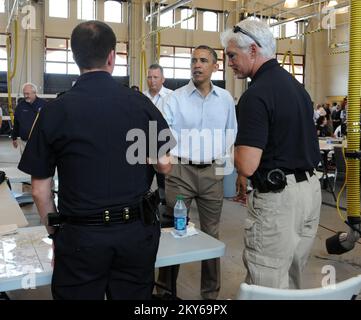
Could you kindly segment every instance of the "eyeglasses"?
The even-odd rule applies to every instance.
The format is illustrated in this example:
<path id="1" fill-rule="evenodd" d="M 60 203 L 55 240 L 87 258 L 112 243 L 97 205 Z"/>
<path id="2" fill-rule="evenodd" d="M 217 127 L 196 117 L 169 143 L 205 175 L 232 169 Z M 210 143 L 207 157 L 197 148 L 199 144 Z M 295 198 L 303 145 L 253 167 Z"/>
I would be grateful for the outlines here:
<path id="1" fill-rule="evenodd" d="M 240 32 L 241 33 L 248 36 L 250 38 L 256 43 L 258 47 L 262 48 L 262 47 L 258 40 L 251 34 L 247 31 L 238 26 L 234 26 L 233 28 L 233 32 L 236 33 Z"/>

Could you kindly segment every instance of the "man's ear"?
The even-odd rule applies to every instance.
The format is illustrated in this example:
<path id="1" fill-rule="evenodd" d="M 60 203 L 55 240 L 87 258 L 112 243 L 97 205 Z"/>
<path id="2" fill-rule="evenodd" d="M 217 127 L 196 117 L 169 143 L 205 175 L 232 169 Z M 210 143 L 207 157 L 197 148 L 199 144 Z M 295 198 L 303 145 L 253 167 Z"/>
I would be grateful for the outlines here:
<path id="1" fill-rule="evenodd" d="M 257 54 L 257 52 L 259 49 L 256 44 L 252 43 L 249 48 L 249 51 L 252 58 L 254 58 Z"/>
<path id="2" fill-rule="evenodd" d="M 215 63 L 213 69 L 213 73 L 217 72 L 219 68 L 219 64 L 217 63 Z"/>
<path id="3" fill-rule="evenodd" d="M 107 66 L 110 66 L 111 67 L 115 65 L 115 50 L 111 50 L 107 58 Z"/>

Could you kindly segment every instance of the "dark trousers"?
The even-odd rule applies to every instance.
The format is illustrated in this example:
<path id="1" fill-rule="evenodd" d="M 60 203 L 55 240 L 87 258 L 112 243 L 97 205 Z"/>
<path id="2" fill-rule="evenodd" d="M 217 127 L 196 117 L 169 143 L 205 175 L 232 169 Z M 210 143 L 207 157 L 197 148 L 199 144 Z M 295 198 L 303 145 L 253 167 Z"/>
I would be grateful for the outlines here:
<path id="1" fill-rule="evenodd" d="M 115 224 L 107 226 L 83 226 L 64 224 L 57 233 L 54 240 L 55 248 L 55 258 L 52 282 L 52 290 L 53 298 L 71 300 L 77 299 L 98 300 L 110 299 L 123 300 L 146 300 L 151 298 L 154 282 L 154 266 L 158 249 L 160 234 L 159 224 L 144 226 L 141 220 L 130 223 L 122 224 Z"/>
<path id="2" fill-rule="evenodd" d="M 160 173 L 156 173 L 156 176 L 158 188 L 162 188 L 164 191 L 165 187 L 165 175 Z"/>

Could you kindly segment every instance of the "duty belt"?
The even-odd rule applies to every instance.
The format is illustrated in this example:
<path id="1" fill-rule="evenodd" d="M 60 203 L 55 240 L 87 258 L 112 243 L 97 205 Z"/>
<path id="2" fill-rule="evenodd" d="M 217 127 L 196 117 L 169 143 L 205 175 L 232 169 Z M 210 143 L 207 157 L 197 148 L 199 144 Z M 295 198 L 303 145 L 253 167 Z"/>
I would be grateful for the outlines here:
<path id="1" fill-rule="evenodd" d="M 112 212 L 106 209 L 104 212 L 95 214 L 88 216 L 70 216 L 60 215 L 61 221 L 66 223 L 78 225 L 101 225 L 116 224 L 120 224 L 132 222 L 140 218 L 140 207 L 124 207 L 120 211 Z"/>

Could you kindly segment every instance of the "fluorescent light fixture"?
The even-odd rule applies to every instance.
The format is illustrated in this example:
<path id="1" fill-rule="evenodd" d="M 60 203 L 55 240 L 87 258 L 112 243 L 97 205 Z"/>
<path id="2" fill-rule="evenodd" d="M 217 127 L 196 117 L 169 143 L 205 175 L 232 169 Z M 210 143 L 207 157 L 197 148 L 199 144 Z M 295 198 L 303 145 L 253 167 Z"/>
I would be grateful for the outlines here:
<path id="1" fill-rule="evenodd" d="M 287 8 L 294 8 L 298 6 L 298 0 L 286 0 L 284 4 L 284 7 Z"/>
<path id="2" fill-rule="evenodd" d="M 339 3 L 335 0 L 330 0 L 327 5 L 327 7 L 333 7 L 337 5 Z"/>

